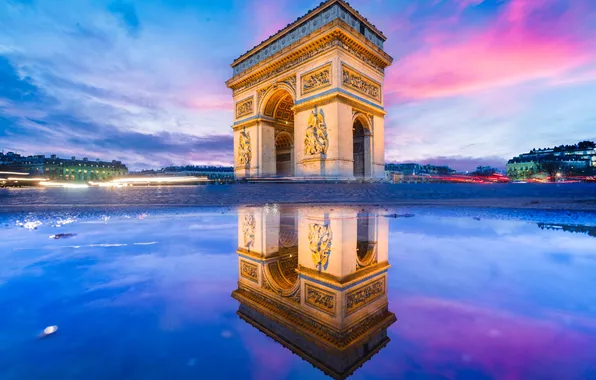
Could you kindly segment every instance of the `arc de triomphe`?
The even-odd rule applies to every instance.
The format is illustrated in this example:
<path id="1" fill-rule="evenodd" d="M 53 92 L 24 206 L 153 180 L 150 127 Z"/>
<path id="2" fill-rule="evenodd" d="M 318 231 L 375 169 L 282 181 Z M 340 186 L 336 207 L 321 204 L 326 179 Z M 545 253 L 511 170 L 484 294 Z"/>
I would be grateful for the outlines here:
<path id="1" fill-rule="evenodd" d="M 233 92 L 235 108 L 234 137 L 235 178 L 289 177 L 358 178 L 371 179 L 382 178 L 384 174 L 384 105 L 383 91 L 384 69 L 394 61 L 383 49 L 385 35 L 343 0 L 328 0 L 232 62 L 233 77 L 225 83 Z"/>

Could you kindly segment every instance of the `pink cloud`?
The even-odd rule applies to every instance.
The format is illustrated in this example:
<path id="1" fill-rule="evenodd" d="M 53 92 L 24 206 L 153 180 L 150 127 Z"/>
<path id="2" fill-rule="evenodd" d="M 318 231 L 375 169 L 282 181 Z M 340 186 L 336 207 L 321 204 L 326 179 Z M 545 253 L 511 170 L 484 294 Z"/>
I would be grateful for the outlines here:
<path id="1" fill-rule="evenodd" d="M 253 42 L 255 46 L 257 45 L 282 29 L 290 22 L 294 22 L 293 16 L 287 12 L 288 6 L 288 2 L 285 0 L 279 0 L 274 2 L 258 1 L 253 3 L 253 8 L 251 11 L 251 16 L 254 21 L 253 23 L 255 27 L 252 33 L 255 37 Z"/>
<path id="2" fill-rule="evenodd" d="M 390 327 L 390 336 L 392 340 L 388 349 L 400 351 L 392 353 L 391 360 L 376 360 L 373 371 L 390 374 L 401 379 L 409 371 L 417 371 L 422 374 L 448 378 L 456 378 L 460 369 L 499 379 L 523 379 L 544 377 L 555 378 L 579 378 L 594 362 L 596 355 L 591 349 L 596 343 L 596 331 L 592 330 L 592 334 L 573 329 L 568 325 L 548 316 L 543 319 L 512 314 L 505 311 L 448 300 L 422 297 L 407 297 L 392 301 L 390 305 L 399 305 L 399 310 L 395 310 L 399 322 Z M 591 319 L 583 324 L 593 326 L 596 320 Z M 363 372 L 368 370 L 365 365 Z"/>
<path id="3" fill-rule="evenodd" d="M 286 349 L 272 339 L 268 337 L 252 326 L 247 326 L 248 322 L 240 321 L 244 325 L 236 331 L 251 357 L 253 363 L 252 368 L 251 378 L 259 380 L 287 378 L 292 369 L 295 359 L 293 353 Z"/>
<path id="4" fill-rule="evenodd" d="M 595 56 L 589 44 L 589 35 L 578 30 L 582 25 L 581 1 L 570 3 L 570 8 L 563 12 L 555 14 L 547 7 L 552 1 L 511 0 L 493 24 L 482 30 L 473 31 L 469 29 L 448 32 L 432 27 L 424 32 L 423 42 L 425 46 L 400 60 L 390 69 L 386 87 L 390 99 L 443 97 L 487 89 L 498 86 L 511 85 L 537 79 L 556 77 L 594 60 Z M 467 1 L 461 4 L 470 5 L 476 3 Z"/>
<path id="5" fill-rule="evenodd" d="M 195 110 L 207 110 L 229 111 L 233 109 L 233 103 L 232 98 L 230 93 L 225 95 L 201 96 L 191 96 L 186 100 L 183 103 L 187 106 Z"/>

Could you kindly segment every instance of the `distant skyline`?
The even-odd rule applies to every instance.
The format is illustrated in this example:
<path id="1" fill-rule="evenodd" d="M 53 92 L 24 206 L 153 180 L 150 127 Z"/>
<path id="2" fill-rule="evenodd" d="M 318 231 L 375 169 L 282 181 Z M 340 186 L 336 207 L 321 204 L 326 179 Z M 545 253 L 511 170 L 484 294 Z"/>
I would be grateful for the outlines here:
<path id="1" fill-rule="evenodd" d="M 224 83 L 232 75 L 231 61 L 318 5 L 319 1 L 302 0 L 197 1 L 193 0 L 94 1 L 62 0 L 59 7 L 54 0 L 8 0 L 0 3 L 0 149 L 22 153 L 122 160 L 133 170 L 190 164 L 232 165 L 233 96 Z M 386 124 L 386 161 L 430 163 L 450 166 L 458 170 L 472 170 L 478 165 L 504 166 L 507 159 L 531 149 L 596 139 L 596 2 L 588 0 L 354 0 L 349 3 L 387 35 L 385 49 L 396 61 L 387 69 L 385 82 Z"/>

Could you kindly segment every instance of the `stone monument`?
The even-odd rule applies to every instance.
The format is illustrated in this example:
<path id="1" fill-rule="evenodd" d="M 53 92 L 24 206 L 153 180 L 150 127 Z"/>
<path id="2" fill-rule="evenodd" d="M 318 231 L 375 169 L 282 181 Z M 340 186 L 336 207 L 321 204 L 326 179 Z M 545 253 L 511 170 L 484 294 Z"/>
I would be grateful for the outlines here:
<path id="1" fill-rule="evenodd" d="M 394 60 L 382 49 L 386 37 L 371 23 L 343 0 L 327 0 L 232 62 L 233 77 L 225 83 L 233 92 L 235 108 L 234 135 L 235 178 L 294 177 L 311 177 L 333 179 L 381 179 L 384 174 L 384 109 L 383 86 L 385 69 Z"/>

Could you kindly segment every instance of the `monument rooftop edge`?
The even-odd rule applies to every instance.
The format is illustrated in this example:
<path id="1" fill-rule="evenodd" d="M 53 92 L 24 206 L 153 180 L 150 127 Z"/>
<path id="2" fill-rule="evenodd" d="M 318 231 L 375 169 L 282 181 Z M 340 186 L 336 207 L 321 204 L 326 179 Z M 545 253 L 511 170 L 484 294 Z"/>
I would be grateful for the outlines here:
<path id="1" fill-rule="evenodd" d="M 382 50 L 386 36 L 344 0 L 327 0 L 306 14 L 268 38 L 239 57 L 231 64 L 234 78 L 263 61 L 269 58 L 313 32 L 317 31 L 336 20 L 342 20 L 372 43 L 377 48 Z"/>

